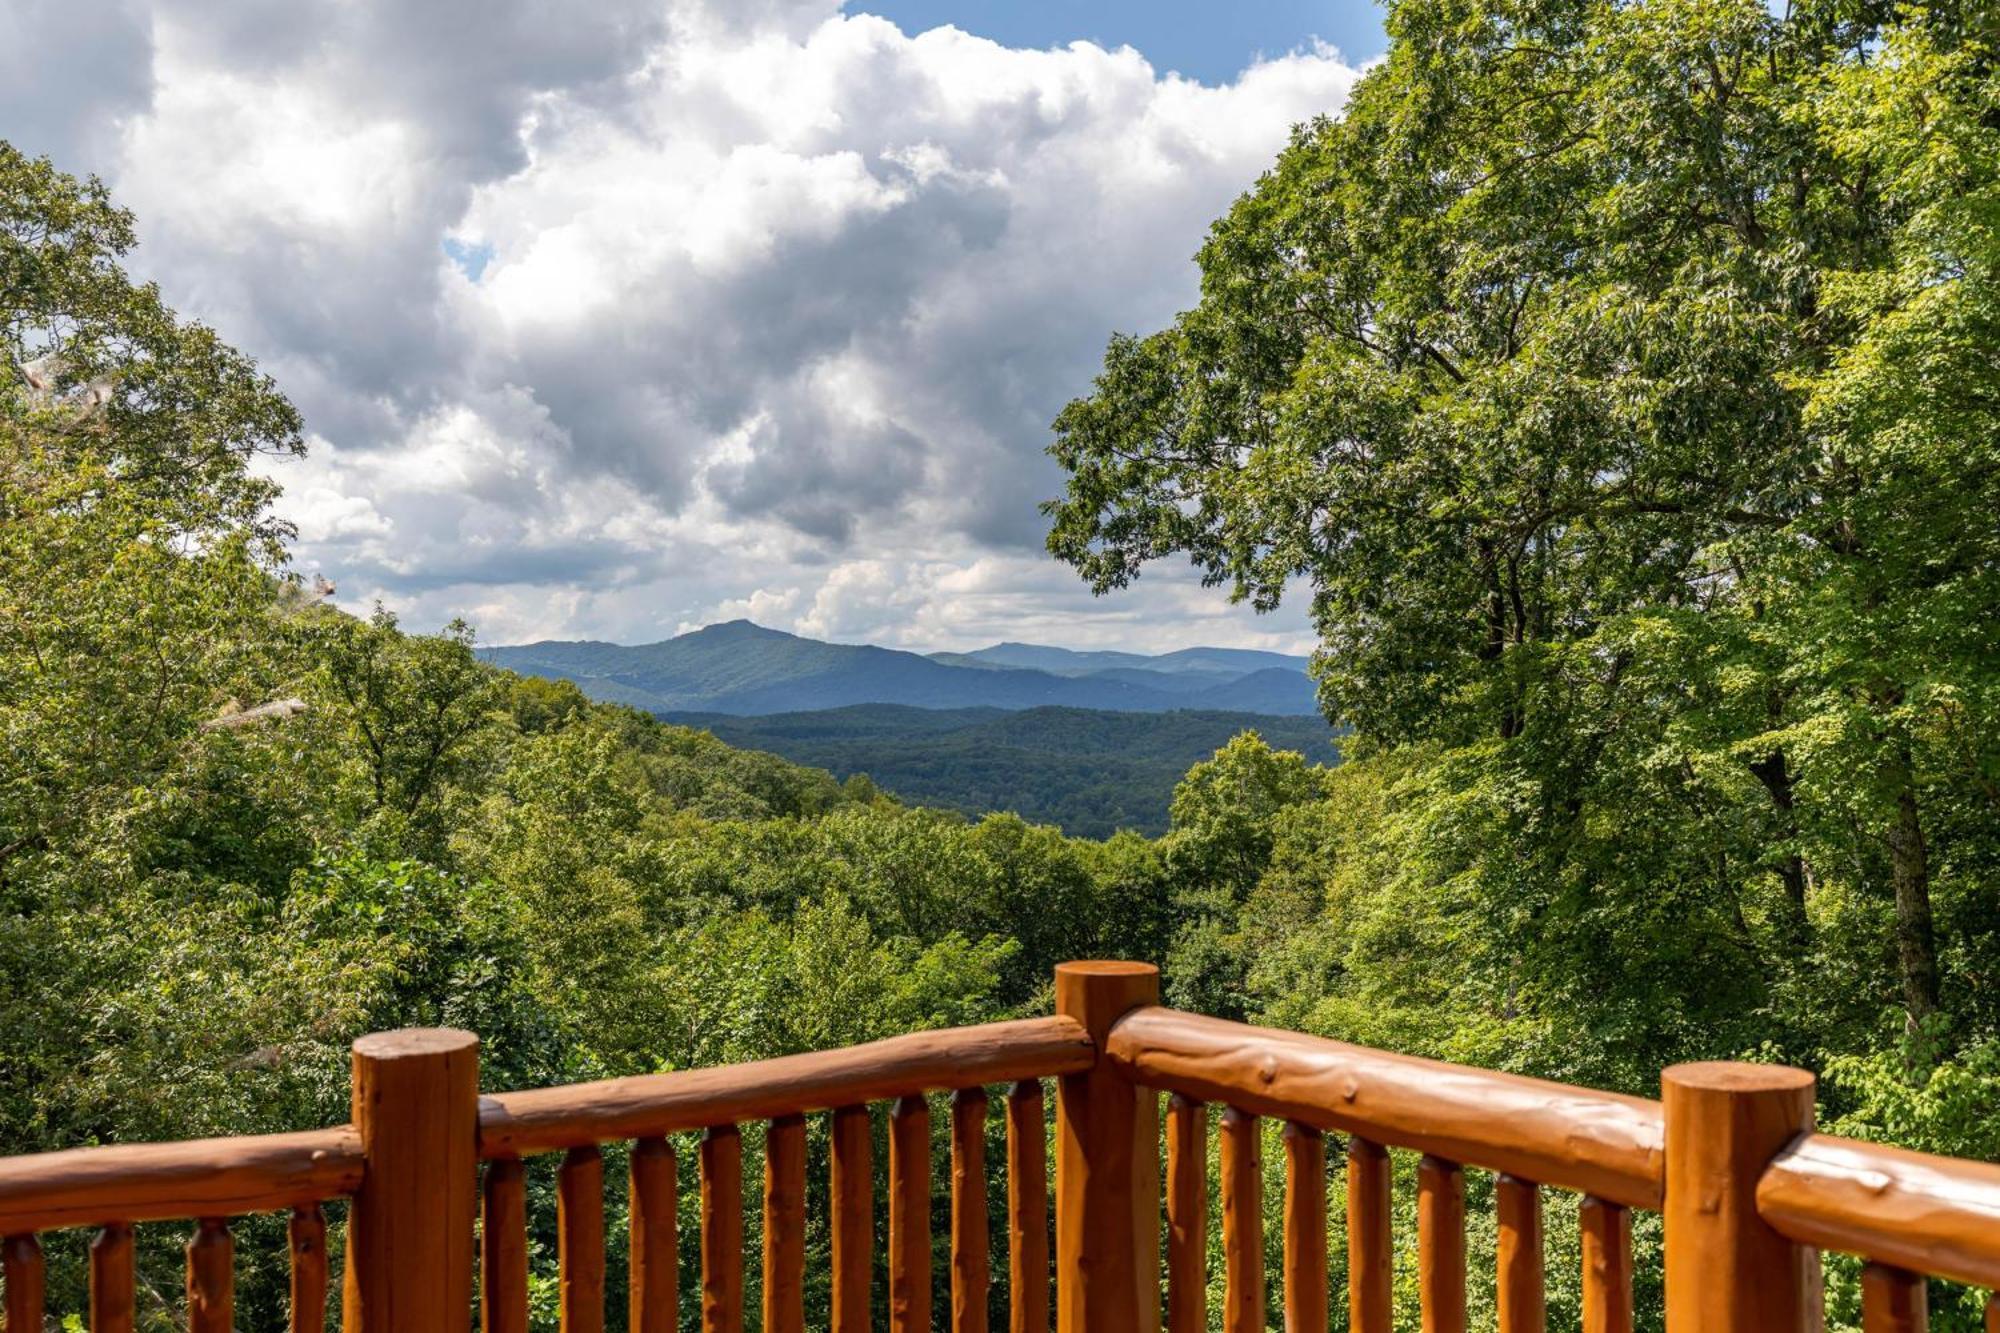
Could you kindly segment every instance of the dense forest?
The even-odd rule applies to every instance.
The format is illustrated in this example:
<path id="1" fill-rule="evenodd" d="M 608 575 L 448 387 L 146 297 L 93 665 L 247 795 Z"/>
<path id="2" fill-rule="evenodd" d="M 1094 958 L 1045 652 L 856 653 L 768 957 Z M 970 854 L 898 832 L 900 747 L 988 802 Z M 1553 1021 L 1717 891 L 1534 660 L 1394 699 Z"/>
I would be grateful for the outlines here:
<path id="1" fill-rule="evenodd" d="M 1100 382 L 1056 426 L 1069 491 L 1051 506 L 1053 550 L 1106 591 L 1173 555 L 1261 605 L 1304 585 L 1321 635 L 1321 700 L 1352 736 L 1335 768 L 1242 736 L 1186 772 L 1162 836 L 1078 840 L 1012 816 L 937 812 L 477 661 L 467 627 L 428 637 L 334 609 L 326 585 L 291 568 L 273 503 L 304 429 L 278 385 L 123 269 L 134 226 L 97 185 L 0 146 L 0 1152 L 304 1126 L 346 1118 L 346 1043 L 369 1029 L 440 1022 L 478 1030 L 491 1088 L 731 1061 L 1039 1010 L 1056 960 L 1113 953 L 1162 961 L 1172 1003 L 1415 1052 L 1645 1094 L 1664 1063 L 1696 1056 L 1788 1060 L 1822 1075 L 1824 1123 L 1932 1150 L 2000 1157 L 2000 71 L 1980 7 L 1688 0 L 1642 4 L 1401 0 L 1388 13 L 1392 45 L 1340 119 L 1313 123 L 1211 232 L 1198 303 L 1167 331 L 1113 341 Z M 271 1326 L 284 1296 L 274 1229 L 240 1240 L 244 1322 Z M 1552 1322 L 1574 1317 L 1573 1218 L 1551 1206 Z M 51 1249 L 57 1310 L 79 1307 L 80 1237 Z M 553 1328 L 551 1215 L 537 1207 L 537 1318 Z M 146 1279 L 171 1292 L 179 1234 L 147 1228 Z M 1940 1288 L 1935 1326 L 1973 1328 L 1973 1307 Z M 1852 1274 L 1839 1270 L 1830 1314 L 1853 1324 Z M 1475 1271 L 1490 1271 L 1491 1219 L 1474 1231 Z"/>
<path id="2" fill-rule="evenodd" d="M 903 801 L 977 816 L 1002 809 L 1081 837 L 1105 838 L 1125 829 L 1156 837 L 1167 830 L 1173 793 L 1189 768 L 1241 733 L 1254 732 L 1275 749 L 1296 752 L 1316 765 L 1338 762 L 1337 739 L 1321 719 L 1189 710 L 1146 714 L 1070 708 L 1039 708 L 1010 712 L 992 708 L 925 709 L 891 705 L 859 706 L 754 717 L 669 713 L 666 719 L 709 732 L 732 745 L 772 753 L 846 777 L 863 775 Z"/>

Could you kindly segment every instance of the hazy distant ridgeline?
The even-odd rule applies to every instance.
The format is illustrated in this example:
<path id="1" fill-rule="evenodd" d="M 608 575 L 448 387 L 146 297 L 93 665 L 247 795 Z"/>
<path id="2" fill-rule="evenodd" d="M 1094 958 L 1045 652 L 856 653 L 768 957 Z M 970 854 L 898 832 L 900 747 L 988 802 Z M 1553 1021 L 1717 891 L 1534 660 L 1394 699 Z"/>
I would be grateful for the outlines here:
<path id="1" fill-rule="evenodd" d="M 1242 731 L 1256 730 L 1275 748 L 1300 751 L 1313 763 L 1338 763 L 1336 736 L 1322 719 L 1205 711 L 1140 714 L 1053 707 L 1016 711 L 988 708 L 941 710 L 875 704 L 754 717 L 713 713 L 666 714 L 672 723 L 706 729 L 729 746 L 771 752 L 791 762 L 829 770 L 841 780 L 860 772 L 908 803 L 955 809 L 971 815 L 1009 809 L 1032 821 L 1057 824 L 1073 836 L 1104 838 L 1122 827 L 1155 836 L 1166 831 L 1173 788 L 1193 764 L 1204 760 Z"/>
<path id="2" fill-rule="evenodd" d="M 870 646 L 829 644 L 734 620 L 650 645 L 555 641 L 483 650 L 486 660 L 521 673 L 571 680 L 595 698 L 659 712 L 699 712 L 748 716 L 886 703 L 933 709 L 991 708 L 1008 710 L 1054 707 L 1148 713 L 1187 709 L 1283 716 L 1318 716 L 1305 658 L 1247 650 L 1194 648 L 1155 657 L 1129 653 L 1087 652 L 1007 642 L 966 654 L 921 654 Z"/>

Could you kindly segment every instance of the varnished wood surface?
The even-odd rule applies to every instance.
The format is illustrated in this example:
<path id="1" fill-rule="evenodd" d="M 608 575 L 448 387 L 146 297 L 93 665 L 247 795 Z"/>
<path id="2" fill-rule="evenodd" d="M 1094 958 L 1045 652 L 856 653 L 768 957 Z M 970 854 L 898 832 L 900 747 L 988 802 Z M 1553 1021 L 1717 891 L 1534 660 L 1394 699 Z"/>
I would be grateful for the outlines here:
<path id="1" fill-rule="evenodd" d="M 1467 1268 L 1465 1180 L 1462 1168 L 1456 1163 L 1427 1155 L 1418 1162 L 1418 1268 L 1419 1302 L 1422 1333 L 1467 1333 Z"/>
<path id="2" fill-rule="evenodd" d="M 830 1187 L 831 1221 L 831 1333 L 870 1333 L 874 1218 L 870 1113 L 865 1106 L 857 1105 L 838 1109 L 832 1115 Z"/>
<path id="3" fill-rule="evenodd" d="M 1633 1266 L 1629 1209 L 1603 1200 L 1587 1197 L 1579 1205 L 1579 1223 L 1583 1277 L 1582 1333 L 1631 1333 L 1634 1317 L 1633 1294 Z"/>
<path id="4" fill-rule="evenodd" d="M 89 1327 L 92 1333 L 134 1333 L 136 1286 L 133 1228 L 123 1224 L 113 1224 L 104 1228 L 94 1237 L 90 1247 L 89 1297 L 90 1305 Z M 324 1297 L 324 1262 L 322 1257 L 321 1289 Z M 296 1316 L 293 1321 L 294 1332 L 299 1328 Z"/>
<path id="5" fill-rule="evenodd" d="M 986 1187 L 985 1134 L 989 1100 L 983 1089 L 973 1088 L 956 1092 L 951 1103 L 950 1216 L 951 1333 L 988 1333 L 988 1300 L 990 1284 L 990 1237 Z"/>
<path id="6" fill-rule="evenodd" d="M 1325 1137 L 1317 1129 L 1288 1122 L 1283 1132 L 1285 1155 L 1285 1191 L 1283 1211 L 1283 1308 L 1285 1333 L 1326 1333 L 1329 1317 L 1327 1170 Z"/>
<path id="7" fill-rule="evenodd" d="M 1225 1277 L 1223 1333 L 1265 1333 L 1264 1253 L 1262 1223 L 1262 1133 L 1258 1118 L 1232 1105 L 1222 1115 L 1220 1133 L 1221 1205 Z"/>
<path id="8" fill-rule="evenodd" d="M 1006 1130 L 1008 1166 L 1009 1286 L 1009 1333 L 1049 1333 L 1050 1287 L 1045 1094 L 1038 1079 L 1017 1081 L 1006 1098 Z"/>
<path id="9" fill-rule="evenodd" d="M 0 1333 L 42 1333 L 45 1313 L 45 1260 L 39 1241 L 33 1234 L 15 1234 L 0 1240 L 0 1274 L 5 1280 L 4 1308 L 5 1321 Z"/>
<path id="10" fill-rule="evenodd" d="M 1770 1161 L 1814 1123 L 1815 1081 L 1808 1072 L 1784 1067 L 1717 1062 L 1677 1065 L 1662 1072 L 1669 1170 L 1663 1212 L 1667 1333 L 1815 1333 L 1822 1324 L 1822 1285 L 1817 1252 L 1784 1237 L 1760 1216 L 1756 1188 Z"/>
<path id="11" fill-rule="evenodd" d="M 703 1136 L 700 1152 L 700 1243 L 702 1286 L 701 1327 L 704 1333 L 742 1333 L 744 1325 L 744 1246 L 741 1132 L 732 1124 L 711 1127 Z"/>
<path id="12" fill-rule="evenodd" d="M 889 1209 L 888 1238 L 889 1333 L 929 1333 L 931 1322 L 930 1129 L 928 1105 L 921 1095 L 899 1098 L 891 1111 L 889 1145 Z"/>
<path id="13" fill-rule="evenodd" d="M 234 1244 L 225 1219 L 209 1218 L 200 1221 L 186 1248 L 186 1313 L 188 1333 L 234 1333 L 233 1274 Z"/>
<path id="14" fill-rule="evenodd" d="M 672 1145 L 662 1137 L 641 1139 L 633 1146 L 629 1168 L 629 1333 L 678 1333 L 678 1162 Z"/>
<path id="15" fill-rule="evenodd" d="M 1177 1095 L 1169 1098 L 1166 1129 L 1167 1179 L 1166 1183 L 1167 1333 L 1207 1333 L 1208 1141 L 1208 1107 Z"/>
<path id="16" fill-rule="evenodd" d="M 1546 1325 L 1545 1279 L 1541 1190 L 1534 1183 L 1503 1174 L 1495 1181 L 1495 1208 L 1498 1227 L 1496 1303 L 1498 1333 L 1542 1333 Z"/>
<path id="17" fill-rule="evenodd" d="M 279 1211 L 352 1193 L 359 1186 L 364 1168 L 360 1137 L 351 1126 L 298 1133 L 100 1147 L 0 1158 L 0 1235 L 70 1227 Z"/>
<path id="18" fill-rule="evenodd" d="M 487 1164 L 482 1186 L 481 1333 L 528 1333 L 529 1321 L 525 1181 L 523 1164 L 517 1159 L 500 1159 Z"/>
<path id="19" fill-rule="evenodd" d="M 1088 1036 L 1074 1020 L 1058 1016 L 916 1033 L 852 1047 L 727 1066 L 499 1094 L 481 1099 L 479 1130 L 481 1156 L 527 1155 L 574 1146 L 665 1134 L 725 1122 L 747 1122 L 914 1095 L 1089 1069 L 1096 1057 Z"/>
<path id="20" fill-rule="evenodd" d="M 763 1333 L 805 1333 L 804 1289 L 806 1124 L 803 1116 L 791 1116 L 772 1121 L 767 1130 L 765 1157 L 762 1309 Z"/>
<path id="21" fill-rule="evenodd" d="M 601 1151 L 594 1146 L 569 1149 L 559 1169 L 557 1205 L 558 1219 L 559 1311 L 561 1333 L 603 1333 L 605 1321 L 605 1293 L 606 1279 L 604 1178 Z"/>
<path id="22" fill-rule="evenodd" d="M 1779 1154 L 1757 1182 L 1755 1199 L 1759 1216 L 1780 1233 L 1801 1244 L 1862 1255 L 1890 1265 L 1989 1288 L 2000 1287 L 2000 1165 L 1948 1158 L 1822 1134 L 1809 1134 Z"/>
<path id="23" fill-rule="evenodd" d="M 1658 1102 L 1378 1051 L 1321 1038 L 1153 1007 L 1130 1013 L 1116 1025 L 1106 1048 L 1112 1061 L 1149 1086 L 1265 1116 L 1291 1120 L 1522 1177 L 1648 1209 L 1661 1206 L 1664 1177 L 1664 1126 Z"/>
<path id="24" fill-rule="evenodd" d="M 329 1274 L 325 1220 L 319 1204 L 308 1204 L 295 1209 L 288 1220 L 287 1235 L 290 1262 L 289 1275 L 289 1316 L 291 1333 L 322 1333 L 325 1328 Z"/>
<path id="25" fill-rule="evenodd" d="M 1356 1135 L 1350 1138 L 1347 1150 L 1350 1326 L 1353 1333 L 1389 1333 L 1392 1327 L 1393 1251 L 1391 1232 L 1391 1161 L 1384 1146 Z"/>
<path id="26" fill-rule="evenodd" d="M 1864 1266 L 1862 1277 L 1863 1311 L 1863 1333 L 1925 1333 L 1928 1328 L 1927 1285 L 1924 1276 L 1882 1264 L 1871 1263 Z"/>

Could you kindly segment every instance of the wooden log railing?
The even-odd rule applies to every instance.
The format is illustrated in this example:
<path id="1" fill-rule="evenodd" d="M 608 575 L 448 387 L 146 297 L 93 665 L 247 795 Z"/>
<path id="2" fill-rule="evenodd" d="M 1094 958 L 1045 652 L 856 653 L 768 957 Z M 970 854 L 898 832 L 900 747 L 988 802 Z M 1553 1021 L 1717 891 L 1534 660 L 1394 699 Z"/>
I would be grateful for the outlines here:
<path id="1" fill-rule="evenodd" d="M 476 1303 L 483 1333 L 527 1333 L 530 1275 L 525 1157 L 556 1153 L 560 1322 L 566 1333 L 602 1333 L 608 1283 L 603 1145 L 630 1141 L 628 1301 L 632 1333 L 676 1330 L 683 1302 L 698 1302 L 703 1333 L 739 1333 L 747 1319 L 742 1126 L 764 1122 L 760 1323 L 768 1333 L 804 1333 L 809 1116 L 828 1116 L 829 1328 L 864 1333 L 876 1310 L 873 1105 L 888 1104 L 885 1310 L 892 1333 L 987 1333 L 992 1269 L 986 1150 L 991 1088 L 1004 1088 L 1008 1333 L 1049 1333 L 1051 1253 L 1056 1333 L 1206 1331 L 1210 1219 L 1220 1220 L 1225 1331 L 1324 1333 L 1339 1299 L 1354 1333 L 1387 1333 L 1394 1320 L 1396 1247 L 1414 1239 L 1416 1291 L 1424 1333 L 1467 1328 L 1467 1171 L 1494 1173 L 1496 1326 L 1504 1333 L 1541 1333 L 1545 1323 L 1543 1221 L 1551 1190 L 1577 1195 L 1584 1330 L 1613 1333 L 1633 1328 L 1632 1212 L 1662 1212 L 1668 1333 L 1799 1333 L 1822 1326 L 1821 1250 L 1859 1255 L 1867 1333 L 1924 1329 L 1928 1277 L 2000 1287 L 2000 1168 L 1813 1133 L 1811 1076 L 1771 1066 L 1702 1063 L 1665 1070 L 1662 1101 L 1618 1096 L 1162 1009 L 1156 971 L 1142 964 L 1080 963 L 1058 968 L 1055 1016 L 899 1037 L 863 1046 L 718 1068 L 478 1097 L 476 1038 L 461 1032 L 412 1029 L 355 1043 L 352 1123 L 311 1133 L 76 1150 L 0 1160 L 0 1333 L 42 1333 L 47 1315 L 40 1232 L 89 1226 L 89 1329 L 134 1330 L 134 1223 L 189 1220 L 183 1328 L 218 1333 L 235 1328 L 232 1217 L 288 1212 L 292 1330 L 322 1333 L 329 1301 L 325 1201 L 349 1199 L 341 1309 L 346 1333 L 469 1332 Z M 679 1290 L 679 1184 L 670 1136 L 699 1132 L 699 1291 Z M 1283 1124 L 1280 1311 L 1266 1310 L 1264 1122 Z M 932 1101 L 947 1093 L 949 1266 L 932 1273 Z M 1345 1159 L 1346 1290 L 1330 1283 L 1328 1161 Z M 1392 1153 L 1416 1153 L 1415 1237 L 1395 1235 Z M 1041 1080 L 1058 1082 L 1052 1132 Z M 931 1309 L 936 1277 L 949 1301 Z"/>

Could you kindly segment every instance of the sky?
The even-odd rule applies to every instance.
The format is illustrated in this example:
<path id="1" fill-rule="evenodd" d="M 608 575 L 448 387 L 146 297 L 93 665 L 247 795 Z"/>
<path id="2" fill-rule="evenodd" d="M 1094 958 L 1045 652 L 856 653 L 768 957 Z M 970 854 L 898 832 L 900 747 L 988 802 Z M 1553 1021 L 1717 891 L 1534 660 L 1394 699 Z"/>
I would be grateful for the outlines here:
<path id="1" fill-rule="evenodd" d="M 260 361 L 305 413 L 309 455 L 272 464 L 300 573 L 327 575 L 351 610 L 383 602 L 417 630 L 463 615 L 489 644 L 584 637 L 643 643 L 731 617 L 838 641 L 950 650 L 1008 639 L 1157 651 L 1198 643 L 1303 650 L 1312 638 L 1296 604 L 1260 618 L 1175 566 L 1149 570 L 1131 590 L 1099 599 L 1044 553 L 1039 502 L 1060 492 L 1048 425 L 1066 401 L 1086 391 L 1111 333 L 1159 328 L 1195 298 L 1193 255 L 1209 223 L 1266 168 L 1296 122 L 1337 110 L 1381 40 L 1379 11 L 1347 0 L 855 0 L 596 0 L 587 6 L 518 0 L 9 0 L 0 6 L 0 136 L 73 172 L 99 174 L 140 221 L 133 271 Z"/>

